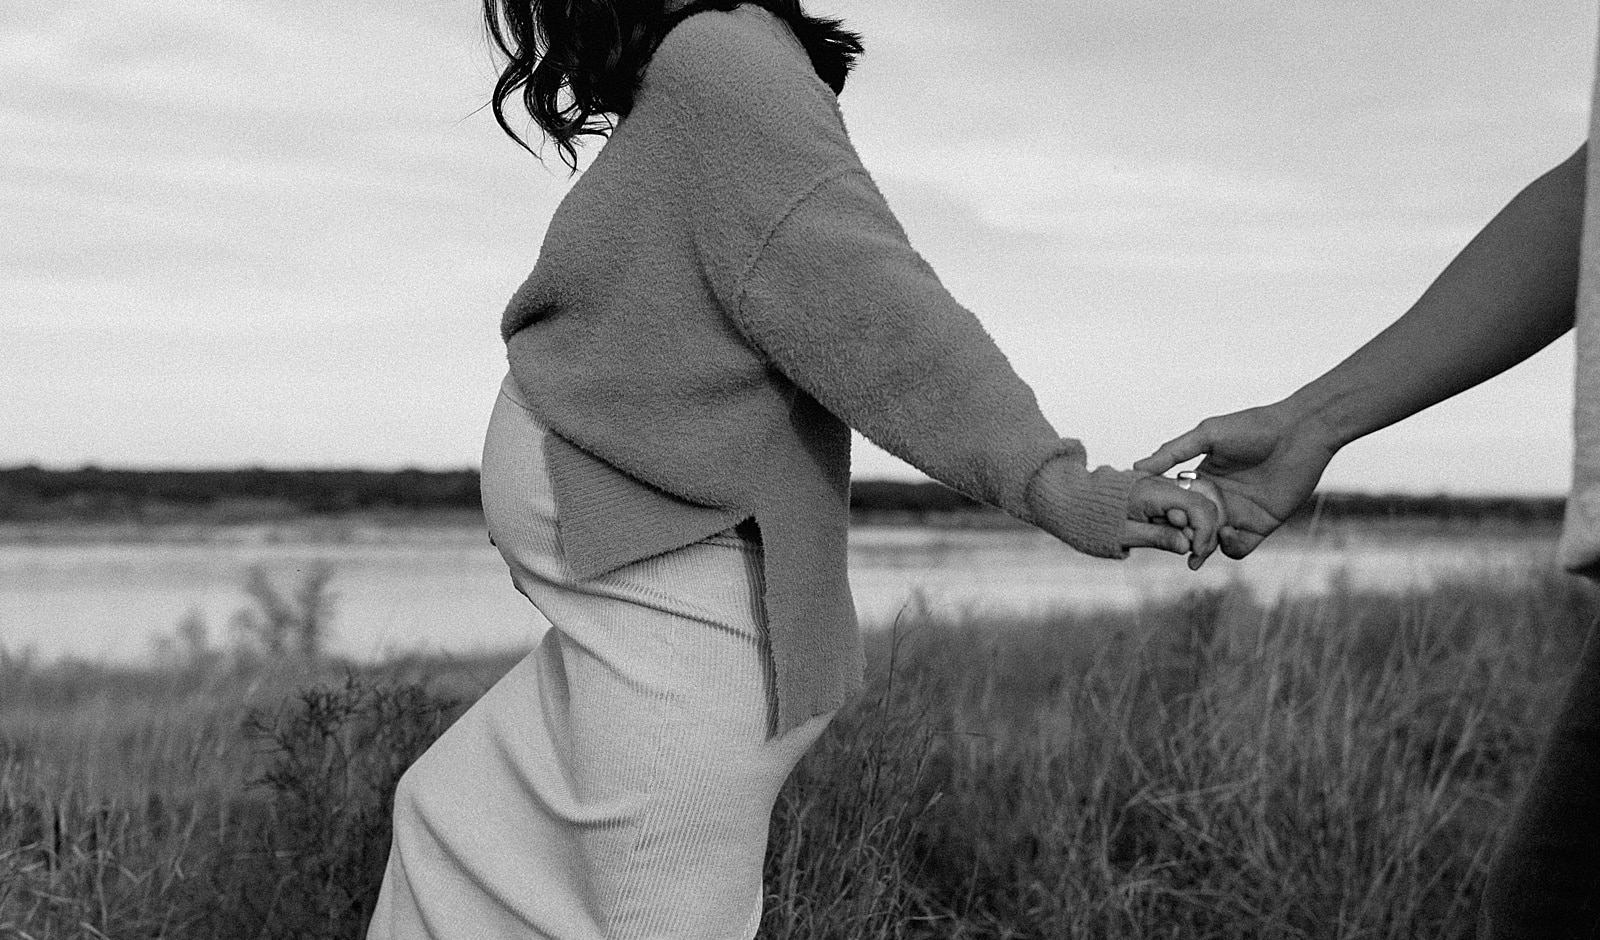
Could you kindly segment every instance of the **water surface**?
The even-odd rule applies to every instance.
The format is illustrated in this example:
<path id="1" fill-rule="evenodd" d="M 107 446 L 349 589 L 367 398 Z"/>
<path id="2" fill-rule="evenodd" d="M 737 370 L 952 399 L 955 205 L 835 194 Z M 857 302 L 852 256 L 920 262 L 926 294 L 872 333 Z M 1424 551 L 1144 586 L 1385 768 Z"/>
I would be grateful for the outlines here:
<path id="1" fill-rule="evenodd" d="M 263 525 L 99 532 L 30 530 L 0 533 L 0 649 L 52 660 L 67 656 L 126 662 L 142 661 L 186 617 L 200 617 L 215 642 L 227 639 L 231 617 L 249 602 L 241 588 L 250 567 L 258 566 L 286 589 L 318 562 L 333 566 L 336 597 L 330 649 L 356 659 L 374 659 L 402 651 L 465 652 L 531 646 L 546 624 L 512 585 L 505 567 L 480 528 L 459 526 L 323 526 Z M 854 530 L 849 566 L 858 610 L 868 628 L 886 626 L 914 595 L 939 613 L 1026 614 L 1061 608 L 1123 607 L 1237 579 L 1261 595 L 1325 590 L 1342 577 L 1356 587 L 1401 588 L 1455 576 L 1498 577 L 1551 561 L 1554 534 L 1478 532 L 1469 538 L 1353 528 L 1331 536 L 1279 535 L 1242 563 L 1216 556 L 1200 573 L 1190 573 L 1177 556 L 1143 552 L 1122 563 L 1088 558 L 1035 531 L 1019 529 L 931 529 L 909 526 L 872 526 Z"/>

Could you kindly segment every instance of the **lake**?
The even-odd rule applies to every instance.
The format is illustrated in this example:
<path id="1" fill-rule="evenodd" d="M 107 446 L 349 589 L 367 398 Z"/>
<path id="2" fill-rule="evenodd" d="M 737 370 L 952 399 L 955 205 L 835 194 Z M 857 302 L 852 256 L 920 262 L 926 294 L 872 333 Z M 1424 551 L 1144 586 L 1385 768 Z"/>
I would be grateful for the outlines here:
<path id="1" fill-rule="evenodd" d="M 477 526 L 301 524 L 169 527 L 158 530 L 31 527 L 0 530 L 0 651 L 50 661 L 69 657 L 129 663 L 150 659 L 157 639 L 187 617 L 202 619 L 214 641 L 226 640 L 230 618 L 248 602 L 241 586 L 254 565 L 287 590 L 314 564 L 332 565 L 336 599 L 329 650 L 357 660 L 372 660 L 403 652 L 475 652 L 532 646 L 545 626 L 541 617 L 513 588 L 501 559 Z M 1322 591 L 1343 577 L 1353 586 L 1395 589 L 1461 576 L 1496 577 L 1551 563 L 1555 533 L 1478 529 L 1468 539 L 1397 527 L 1353 525 L 1316 535 L 1283 532 L 1242 563 L 1216 555 L 1200 573 L 1190 573 L 1178 556 L 1140 552 L 1124 563 L 1088 558 L 1035 531 L 1019 529 L 934 529 L 911 526 L 861 526 L 853 532 L 849 566 L 858 609 L 868 629 L 886 627 L 915 594 L 939 614 L 1027 614 L 1062 608 L 1125 607 L 1236 579 L 1261 596 Z"/>

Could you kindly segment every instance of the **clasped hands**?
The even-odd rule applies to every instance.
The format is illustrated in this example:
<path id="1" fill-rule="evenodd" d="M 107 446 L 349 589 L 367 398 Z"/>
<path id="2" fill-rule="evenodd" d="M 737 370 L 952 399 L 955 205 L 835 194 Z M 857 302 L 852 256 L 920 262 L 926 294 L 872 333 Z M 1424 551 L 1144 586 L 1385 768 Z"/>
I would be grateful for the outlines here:
<path id="1" fill-rule="evenodd" d="M 1322 423 L 1287 401 L 1207 419 L 1133 464 L 1135 470 L 1149 475 L 1138 480 L 1131 490 L 1123 547 L 1151 547 L 1189 556 L 1188 567 L 1196 571 L 1218 547 L 1230 558 L 1242 559 L 1283 523 L 1311 496 L 1322 474 L 1341 444 Z M 1188 489 L 1161 475 L 1177 465 L 1203 455 L 1195 485 Z"/>

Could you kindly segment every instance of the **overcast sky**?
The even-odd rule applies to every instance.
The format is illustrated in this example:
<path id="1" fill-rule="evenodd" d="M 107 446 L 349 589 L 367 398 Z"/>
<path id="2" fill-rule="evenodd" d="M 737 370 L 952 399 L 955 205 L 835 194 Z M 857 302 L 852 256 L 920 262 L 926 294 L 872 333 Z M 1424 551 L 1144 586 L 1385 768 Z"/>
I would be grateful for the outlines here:
<path id="1" fill-rule="evenodd" d="M 1454 253 L 1526 182 L 1572 152 L 1586 128 L 1596 22 L 1595 0 L 1524 4 L 1486 0 L 1146 0 L 967 2 L 948 0 L 826 0 L 812 8 L 842 16 L 867 36 L 868 50 L 841 101 L 855 142 L 920 250 L 995 335 L 1061 432 L 1087 441 L 1092 461 L 1126 465 L 1205 415 L 1275 400 L 1330 366 L 1403 311 Z M 471 1 L 61 0 L 8 6 L 0 58 L 0 465 L 217 466 L 457 466 L 477 464 L 483 427 L 505 362 L 496 329 L 505 301 L 531 268 L 548 218 L 570 183 L 557 160 L 544 167 L 502 137 L 481 105 L 495 76 Z M 1348 449 L 1329 470 L 1328 485 L 1372 490 L 1557 493 L 1568 483 L 1571 346 L 1566 340 L 1498 380 Z M 909 469 L 868 448 L 858 448 L 857 476 L 910 475 Z"/>

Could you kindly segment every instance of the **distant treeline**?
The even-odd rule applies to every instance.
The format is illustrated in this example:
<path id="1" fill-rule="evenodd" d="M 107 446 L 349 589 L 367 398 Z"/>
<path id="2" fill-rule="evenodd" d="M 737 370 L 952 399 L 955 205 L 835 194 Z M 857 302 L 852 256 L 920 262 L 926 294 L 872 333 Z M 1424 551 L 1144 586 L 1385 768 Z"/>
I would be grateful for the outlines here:
<path id="1" fill-rule="evenodd" d="M 432 510 L 477 509 L 479 505 L 479 473 L 468 469 L 450 471 L 290 470 L 256 468 L 221 470 L 119 470 L 90 467 L 74 470 L 54 470 L 27 466 L 0 470 L 0 520 L 99 520 L 157 518 L 211 511 L 232 518 L 342 513 L 383 510 Z"/>
<path id="2" fill-rule="evenodd" d="M 1344 492 L 1323 492 L 1303 507 L 1290 522 L 1307 524 L 1320 513 L 1324 518 L 1351 519 L 1414 518 L 1465 521 L 1500 521 L 1517 524 L 1558 524 L 1563 518 L 1564 498 L 1554 497 L 1419 495 Z M 852 487 L 852 509 L 859 513 L 941 514 L 966 512 L 997 513 L 936 482 L 913 483 L 871 480 L 855 482 Z"/>
<path id="3" fill-rule="evenodd" d="M 1326 517 L 1343 519 L 1418 518 L 1469 521 L 1499 521 L 1527 524 L 1557 524 L 1563 519 L 1565 498 L 1553 496 L 1479 496 L 1384 494 L 1341 492 L 1324 492 L 1302 507 L 1292 521 L 1307 522 L 1319 513 Z"/>
<path id="4" fill-rule="evenodd" d="M 71 471 L 26 466 L 0 469 L 0 521 L 155 521 L 174 518 L 235 520 L 365 512 L 410 512 L 478 510 L 479 476 L 477 470 L 290 470 L 257 468 L 224 470 L 114 470 L 90 466 Z M 1303 522 L 1318 512 L 1331 519 L 1418 518 L 1538 524 L 1557 523 L 1562 518 L 1563 500 L 1557 497 L 1497 497 L 1377 494 L 1332 492 L 1321 495 L 1299 513 Z M 861 480 L 852 485 L 852 510 L 863 519 L 956 518 L 997 513 L 938 483 Z"/>

